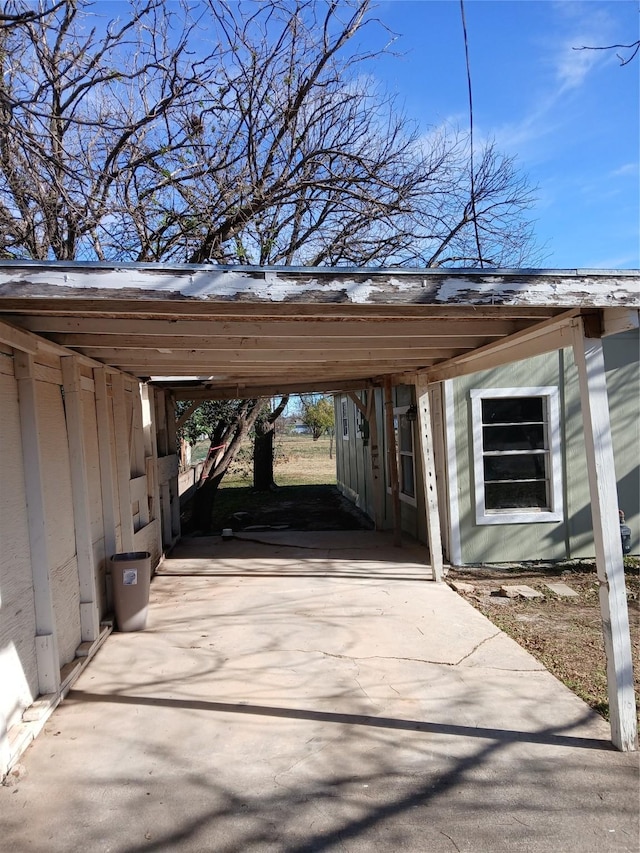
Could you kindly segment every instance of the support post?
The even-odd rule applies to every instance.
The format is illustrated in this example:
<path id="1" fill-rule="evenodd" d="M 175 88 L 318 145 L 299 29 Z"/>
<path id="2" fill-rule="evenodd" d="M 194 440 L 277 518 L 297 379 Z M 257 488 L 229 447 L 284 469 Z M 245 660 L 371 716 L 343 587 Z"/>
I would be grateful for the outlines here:
<path id="1" fill-rule="evenodd" d="M 181 533 L 180 510 L 178 480 L 178 474 L 170 480 L 169 486 L 171 507 L 171 528 L 172 544 L 180 537 Z M 171 395 L 166 395 L 168 445 L 169 453 L 177 456 L 178 452 L 177 441 L 177 433 L 175 413 L 176 405 L 175 398 Z"/>
<path id="2" fill-rule="evenodd" d="M 418 414 L 418 425 L 420 437 L 420 446 L 423 474 L 425 506 L 428 541 L 434 581 L 443 581 L 443 559 L 437 488 L 436 479 L 433 437 L 433 428 L 430 409 L 429 390 L 426 379 L 419 374 L 415 384 Z"/>
<path id="3" fill-rule="evenodd" d="M 150 501 L 150 521 L 158 519 L 156 542 L 158 553 L 162 554 L 162 538 L 160 516 L 160 489 L 158 471 L 158 461 L 154 388 L 144 383 L 141 387 L 142 413 L 142 419 L 145 438 L 145 466 L 147 481 L 147 488 Z"/>
<path id="4" fill-rule="evenodd" d="M 601 612 L 606 660 L 612 742 L 619 750 L 628 751 L 637 748 L 637 730 L 629 623 L 624 576 L 624 568 L 619 526 L 617 491 L 602 342 L 600 337 L 586 337 L 582 318 L 577 318 L 573 328 L 573 352 L 578 371 L 591 505 Z"/>
<path id="5" fill-rule="evenodd" d="M 56 693 L 60 687 L 60 671 L 55 619 L 49 570 L 49 563 L 39 430 L 33 356 L 16 350 L 14 358 L 15 377 L 18 383 L 22 445 L 31 563 L 33 582 L 36 635 L 35 640 L 39 690 L 41 694 Z"/>
<path id="6" fill-rule="evenodd" d="M 94 368 L 93 372 L 94 380 L 99 462 L 100 471 L 101 498 L 104 538 L 105 556 L 108 561 L 117 551 L 117 525 L 118 509 L 116 503 L 112 467 L 112 450 L 113 444 L 112 415 L 111 408 L 109 403 L 105 368 Z M 108 580 L 106 592 L 106 606 L 108 611 L 112 610 L 113 605 L 111 585 Z"/>
<path id="7" fill-rule="evenodd" d="M 77 565 L 79 582 L 81 637 L 83 642 L 93 642 L 100 635 L 100 619 L 92 538 L 89 493 L 85 448 L 80 367 L 76 356 L 62 356 L 61 363 L 70 465 Z"/>
<path id="8" fill-rule="evenodd" d="M 380 464 L 380 452 L 378 422 L 376 407 L 376 389 L 371 387 L 368 392 L 367 418 L 369 425 L 370 455 L 371 464 L 375 530 L 379 531 L 383 529 L 384 523 L 384 484 Z"/>
<path id="9" fill-rule="evenodd" d="M 117 474 L 117 485 L 121 533 L 122 550 L 126 552 L 134 551 L 134 539 L 130 481 L 131 477 L 131 467 L 129 443 L 129 427 L 126 416 L 125 396 L 123 375 L 118 373 L 112 376 L 114 422 Z"/>
<path id="10" fill-rule="evenodd" d="M 392 389 L 391 378 L 385 378 L 384 384 L 385 404 L 385 419 L 387 439 L 387 446 L 388 466 L 392 496 L 394 543 L 396 547 L 401 547 L 401 510 L 396 443 L 394 424 Z"/>

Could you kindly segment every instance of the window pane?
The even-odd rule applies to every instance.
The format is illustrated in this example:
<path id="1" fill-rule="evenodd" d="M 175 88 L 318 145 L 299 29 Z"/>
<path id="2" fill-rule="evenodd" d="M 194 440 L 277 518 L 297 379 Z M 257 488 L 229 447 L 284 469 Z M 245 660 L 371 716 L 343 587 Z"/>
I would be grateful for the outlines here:
<path id="1" fill-rule="evenodd" d="M 542 397 L 514 397 L 512 398 L 486 398 L 482 400 L 482 418 L 483 424 L 497 424 L 531 422 L 544 422 L 544 406 Z"/>
<path id="2" fill-rule="evenodd" d="M 401 415 L 399 418 L 399 435 L 398 439 L 399 445 L 399 450 L 403 452 L 413 453 L 413 449 L 412 428 L 411 424 L 407 419 L 405 415 Z"/>
<path id="3" fill-rule="evenodd" d="M 342 401 L 341 405 L 342 417 L 342 432 L 343 438 L 348 438 L 348 422 L 347 405 L 346 401 Z"/>
<path id="4" fill-rule="evenodd" d="M 547 509 L 546 483 L 542 482 L 526 482 L 522 483 L 486 483 L 485 488 L 485 506 L 487 510 L 532 508 L 539 509 Z"/>
<path id="5" fill-rule="evenodd" d="M 413 461 L 413 457 L 409 455 L 400 455 L 401 492 L 411 497 L 415 497 L 414 468 Z"/>
<path id="6" fill-rule="evenodd" d="M 525 424 L 512 426 L 483 426 L 483 447 L 485 451 L 532 450 L 545 449 L 545 428 L 543 424 Z"/>
<path id="7" fill-rule="evenodd" d="M 484 458 L 484 481 L 508 480 L 544 479 L 546 475 L 545 468 L 545 454 L 536 454 L 524 455 L 517 454 L 513 455 L 488 456 Z"/>

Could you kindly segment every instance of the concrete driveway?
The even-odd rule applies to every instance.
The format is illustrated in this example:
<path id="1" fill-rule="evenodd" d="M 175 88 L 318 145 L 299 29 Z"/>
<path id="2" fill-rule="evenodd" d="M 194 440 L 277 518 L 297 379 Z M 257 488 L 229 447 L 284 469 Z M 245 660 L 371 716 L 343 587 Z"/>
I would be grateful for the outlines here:
<path id="1" fill-rule="evenodd" d="M 254 534 L 266 542 L 199 539 L 183 541 L 153 582 L 149 626 L 143 633 L 112 634 L 22 761 L 27 773 L 14 787 L 0 788 L 1 846 L 6 851 L 108 851 L 115 853 L 146 851 L 288 851 L 396 851 L 492 853 L 534 851 L 595 853 L 638 850 L 638 754 L 619 754 L 609 746 L 609 726 L 517 645 L 444 584 L 429 583 L 421 549 L 393 549 L 386 537 L 366 532 L 299 534 Z"/>

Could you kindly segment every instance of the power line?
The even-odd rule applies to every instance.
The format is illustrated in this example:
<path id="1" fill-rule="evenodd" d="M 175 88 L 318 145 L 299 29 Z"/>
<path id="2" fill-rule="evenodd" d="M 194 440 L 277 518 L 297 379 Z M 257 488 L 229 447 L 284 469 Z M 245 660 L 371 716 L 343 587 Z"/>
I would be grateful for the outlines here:
<path id="1" fill-rule="evenodd" d="M 474 152 L 474 129 L 473 106 L 471 74 L 465 13 L 464 0 L 460 0 L 460 6 L 464 40 L 468 89 L 469 116 L 470 130 L 470 172 L 471 202 L 475 239 L 479 262 L 482 268 L 484 264 L 481 247 L 477 218 L 475 196 L 475 175 Z"/>

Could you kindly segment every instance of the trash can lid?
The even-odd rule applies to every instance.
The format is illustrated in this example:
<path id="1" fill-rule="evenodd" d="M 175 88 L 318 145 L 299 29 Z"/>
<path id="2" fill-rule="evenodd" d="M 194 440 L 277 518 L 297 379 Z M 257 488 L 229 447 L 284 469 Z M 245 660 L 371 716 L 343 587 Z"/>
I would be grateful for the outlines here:
<path id="1" fill-rule="evenodd" d="M 127 552 L 117 553 L 111 556 L 111 561 L 132 561 L 137 560 L 150 559 L 151 555 L 150 552 L 144 551 L 140 551 L 136 552 Z"/>

